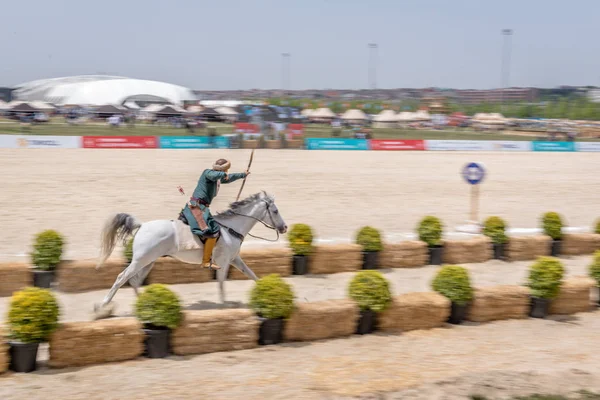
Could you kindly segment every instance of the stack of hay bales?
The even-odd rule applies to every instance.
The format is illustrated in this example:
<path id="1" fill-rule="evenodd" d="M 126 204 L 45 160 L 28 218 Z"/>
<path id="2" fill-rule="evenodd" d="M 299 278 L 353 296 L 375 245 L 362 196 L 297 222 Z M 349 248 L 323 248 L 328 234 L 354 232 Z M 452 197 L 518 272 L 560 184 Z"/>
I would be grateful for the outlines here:
<path id="1" fill-rule="evenodd" d="M 590 296 L 591 289 L 596 286 L 596 281 L 587 277 L 573 277 L 565 280 L 562 283 L 558 297 L 551 301 L 549 312 L 551 314 L 574 314 L 580 312 L 590 311 L 592 307 Z"/>
<path id="2" fill-rule="evenodd" d="M 178 355 L 199 354 L 226 351 L 249 349 L 258 347 L 258 338 L 259 320 L 251 310 L 241 309 L 233 309 L 229 310 L 216 310 L 186 311 L 181 325 L 172 332 L 171 340 L 173 353 Z"/>
<path id="3" fill-rule="evenodd" d="M 292 259 L 293 255 L 290 249 L 283 248 L 281 249 L 272 249 L 247 251 L 241 251 L 240 256 L 245 263 L 259 278 L 271 274 L 275 273 L 281 276 L 289 276 L 292 272 Z M 233 279 L 248 279 L 244 274 L 232 266 L 230 278 Z"/>
<path id="4" fill-rule="evenodd" d="M 339 337 L 348 336 L 355 333 L 359 316 L 359 308 L 353 301 L 346 299 L 342 300 L 336 300 L 322 301 L 311 303 L 301 303 L 297 304 L 289 320 L 286 321 L 284 331 L 284 339 L 288 341 L 307 341 Z"/>
<path id="5" fill-rule="evenodd" d="M 353 244 L 338 244 L 340 245 L 319 246 L 315 246 L 315 251 L 310 257 L 309 273 L 313 274 L 327 274 L 343 272 L 352 272 L 361 269 L 363 260 L 362 253 L 362 246 Z"/>
<path id="6" fill-rule="evenodd" d="M 510 261 L 519 261 L 532 260 L 540 256 L 545 256 L 550 255 L 550 249 L 552 240 L 549 236 L 543 235 L 536 235 L 534 236 L 510 237 L 506 251 Z"/>
<path id="7" fill-rule="evenodd" d="M 25 263 L 0 263 L 0 296 L 11 296 L 13 293 L 33 284 L 33 276 L 29 265 Z"/>
<path id="8" fill-rule="evenodd" d="M 486 235 L 468 240 L 445 240 L 443 244 L 443 262 L 450 264 L 473 263 L 479 263 L 484 262 L 492 258 L 493 247 L 490 239 Z"/>
<path id="9" fill-rule="evenodd" d="M 196 264 L 185 263 L 169 257 L 161 257 L 156 262 L 147 279 L 150 284 L 154 283 L 171 284 L 198 283 L 213 281 L 213 272 L 207 268 L 202 268 Z"/>
<path id="10" fill-rule="evenodd" d="M 7 371 L 9 366 L 9 347 L 7 343 L 6 344 L 5 332 L 0 327 L 0 374 Z"/>
<path id="11" fill-rule="evenodd" d="M 62 323 L 50 338 L 50 355 L 49 366 L 60 368 L 128 360 L 139 357 L 143 352 L 144 335 L 139 321 L 134 318 L 119 318 L 90 322 L 76 322 Z"/>
<path id="12" fill-rule="evenodd" d="M 565 234 L 562 239 L 561 248 L 561 254 L 566 255 L 576 255 L 591 254 L 600 248 L 600 234 L 586 233 L 580 233 L 578 234 Z"/>
<path id="13" fill-rule="evenodd" d="M 445 324 L 450 314 L 451 303 L 447 298 L 435 292 L 423 292 L 421 293 L 409 293 L 394 297 L 392 303 L 389 308 L 382 312 L 379 317 L 379 327 L 382 331 L 391 332 L 398 332 L 422 329 L 429 329 L 442 326 Z"/>
<path id="14" fill-rule="evenodd" d="M 61 262 L 56 270 L 58 285 L 59 289 L 64 292 L 71 293 L 81 292 L 102 289 L 111 288 L 119 274 L 126 268 L 127 264 L 125 260 L 108 260 L 100 269 L 96 269 L 96 261 L 69 261 Z"/>
<path id="15" fill-rule="evenodd" d="M 427 243 L 420 241 L 402 241 L 404 242 L 391 244 L 387 243 L 385 244 L 380 256 L 380 266 L 386 268 L 397 268 L 420 267 L 428 264 L 429 258 Z"/>
<path id="16" fill-rule="evenodd" d="M 525 287 L 516 285 L 501 285 L 498 286 L 475 289 L 473 299 L 469 308 L 467 319 L 474 322 L 484 322 L 497 320 L 516 319 L 527 318 L 530 308 L 530 302 L 529 289 Z"/>

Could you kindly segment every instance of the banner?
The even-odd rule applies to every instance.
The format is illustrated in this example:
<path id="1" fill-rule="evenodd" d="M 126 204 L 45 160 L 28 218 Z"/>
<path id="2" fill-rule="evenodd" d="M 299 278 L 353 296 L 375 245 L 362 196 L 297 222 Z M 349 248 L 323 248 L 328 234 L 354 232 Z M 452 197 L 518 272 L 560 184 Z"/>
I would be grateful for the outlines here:
<path id="1" fill-rule="evenodd" d="M 220 148 L 230 148 L 230 142 L 228 137 L 218 136 L 213 137 L 207 136 L 196 137 L 196 136 L 164 136 L 159 138 L 159 147 L 166 149 L 197 149 Z"/>
<path id="2" fill-rule="evenodd" d="M 571 152 L 575 151 L 575 142 L 565 142 L 543 141 L 533 141 L 533 151 L 542 151 L 565 152 Z"/>
<path id="3" fill-rule="evenodd" d="M 234 132 L 239 133 L 259 133 L 260 131 L 259 126 L 254 124 L 246 123 L 235 123 L 234 128 Z"/>
<path id="4" fill-rule="evenodd" d="M 424 140 L 370 140 L 370 150 L 385 150 L 408 151 L 421 151 L 425 150 L 425 144 Z"/>
<path id="5" fill-rule="evenodd" d="M 492 141 L 492 150 L 497 151 L 532 151 L 532 146 L 531 142 L 525 141 Z"/>
<path id="6" fill-rule="evenodd" d="M 158 142 L 157 137 L 151 136 L 83 136 L 83 148 L 158 148 Z"/>
<path id="7" fill-rule="evenodd" d="M 600 142 L 576 142 L 576 151 L 583 152 L 600 152 Z"/>
<path id="8" fill-rule="evenodd" d="M 303 135 L 304 133 L 304 125 L 302 124 L 289 124 L 287 127 L 288 133 L 292 135 L 292 136 L 297 135 Z"/>
<path id="9" fill-rule="evenodd" d="M 494 150 L 492 141 L 483 141 L 461 140 L 425 140 L 425 149 L 431 151 L 492 151 Z"/>
<path id="10" fill-rule="evenodd" d="M 305 147 L 309 150 L 368 150 L 368 141 L 363 139 L 329 139 L 313 138 L 309 138 L 305 140 Z"/>
<path id="11" fill-rule="evenodd" d="M 81 148 L 81 136 L 57 136 L 35 135 L 0 135 L 0 148 L 30 148 L 34 149 L 47 148 Z"/>

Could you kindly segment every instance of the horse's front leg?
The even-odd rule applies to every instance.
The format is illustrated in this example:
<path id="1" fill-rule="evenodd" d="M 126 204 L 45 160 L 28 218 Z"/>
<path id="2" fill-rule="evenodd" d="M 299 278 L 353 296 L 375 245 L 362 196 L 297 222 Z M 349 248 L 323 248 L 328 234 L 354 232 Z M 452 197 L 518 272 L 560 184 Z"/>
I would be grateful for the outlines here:
<path id="1" fill-rule="evenodd" d="M 255 274 L 245 263 L 238 254 L 232 261 L 231 264 L 233 265 L 245 275 L 250 279 L 251 279 L 257 282 L 258 278 Z"/>

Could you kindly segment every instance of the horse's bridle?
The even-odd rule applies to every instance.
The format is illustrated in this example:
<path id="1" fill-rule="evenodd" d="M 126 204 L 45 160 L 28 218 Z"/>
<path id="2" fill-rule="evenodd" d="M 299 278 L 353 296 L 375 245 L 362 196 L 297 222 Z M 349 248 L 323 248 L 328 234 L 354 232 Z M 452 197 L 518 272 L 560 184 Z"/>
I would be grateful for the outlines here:
<path id="1" fill-rule="evenodd" d="M 260 239 L 272 242 L 276 242 L 280 237 L 279 231 L 276 227 L 269 225 L 260 219 L 252 216 L 238 213 L 232 210 L 229 211 L 236 215 L 241 216 L 253 219 L 261 223 L 266 227 L 272 230 L 275 230 L 277 234 L 277 238 L 274 240 L 252 235 L 253 234 L 248 233 L 248 235 L 254 238 Z M 227 226 L 217 221 L 216 222 L 220 225 L 225 228 L 227 228 L 230 232 L 235 234 L 242 242 L 245 237 L 238 232 Z M 270 208 L 270 203 L 264 200 L 261 200 L 266 204 L 266 208 L 270 218 L 272 222 L 273 219 Z"/>

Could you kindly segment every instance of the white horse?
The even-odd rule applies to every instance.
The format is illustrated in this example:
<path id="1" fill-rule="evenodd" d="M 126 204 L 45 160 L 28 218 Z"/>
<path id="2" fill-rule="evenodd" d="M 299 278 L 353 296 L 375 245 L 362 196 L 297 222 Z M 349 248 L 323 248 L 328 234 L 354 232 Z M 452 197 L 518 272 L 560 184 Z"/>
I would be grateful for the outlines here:
<path id="1" fill-rule="evenodd" d="M 190 227 L 180 220 L 156 220 L 143 223 L 138 222 L 133 216 L 125 213 L 119 213 L 109 219 L 102 232 L 100 258 L 96 268 L 100 268 L 113 251 L 117 240 L 125 240 L 139 227 L 133 241 L 133 254 L 131 263 L 118 277 L 101 304 L 96 304 L 94 308 L 96 319 L 109 317 L 112 313 L 115 305 L 111 301 L 120 287 L 128 281 L 137 295 L 140 287 L 159 257 L 169 256 L 186 263 L 202 264 L 203 245 L 199 238 L 191 232 Z M 227 211 L 214 215 L 215 220 L 221 226 L 219 239 L 213 251 L 213 262 L 221 268 L 216 271 L 219 283 L 221 302 L 225 303 L 224 283 L 231 264 L 253 281 L 258 279 L 254 273 L 244 262 L 239 255 L 242 242 L 258 221 L 267 227 L 277 231 L 277 235 L 286 233 L 288 228 L 280 214 L 272 196 L 263 191 L 238 202 L 232 203 Z"/>

